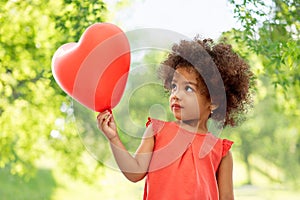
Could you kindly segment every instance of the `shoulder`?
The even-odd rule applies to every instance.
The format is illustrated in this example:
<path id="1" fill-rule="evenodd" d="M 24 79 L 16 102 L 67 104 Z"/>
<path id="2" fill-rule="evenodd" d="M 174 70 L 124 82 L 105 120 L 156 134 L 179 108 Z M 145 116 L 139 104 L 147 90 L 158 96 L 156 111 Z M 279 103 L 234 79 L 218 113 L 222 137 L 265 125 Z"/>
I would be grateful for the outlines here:
<path id="1" fill-rule="evenodd" d="M 214 155 L 216 160 L 219 162 L 223 159 L 222 158 L 226 156 L 230 150 L 234 142 L 230 140 L 226 139 L 219 138 L 214 135 L 211 134 L 210 137 L 205 137 L 204 143 L 207 147 L 208 146 L 210 145 L 214 147 L 210 147 L 212 155 Z"/>
<path id="2" fill-rule="evenodd" d="M 226 156 L 227 155 L 229 154 L 227 153 L 231 154 L 230 151 L 231 148 L 234 142 L 230 140 L 226 139 L 221 139 L 222 141 L 222 157 Z"/>

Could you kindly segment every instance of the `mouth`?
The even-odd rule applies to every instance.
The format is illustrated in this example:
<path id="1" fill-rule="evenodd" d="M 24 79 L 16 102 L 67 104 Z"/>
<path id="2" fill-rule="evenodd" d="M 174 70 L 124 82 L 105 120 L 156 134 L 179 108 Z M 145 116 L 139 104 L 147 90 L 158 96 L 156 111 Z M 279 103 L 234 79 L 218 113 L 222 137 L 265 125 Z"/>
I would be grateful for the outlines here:
<path id="1" fill-rule="evenodd" d="M 178 104 L 172 104 L 171 106 L 172 110 L 178 110 L 184 108 Z"/>

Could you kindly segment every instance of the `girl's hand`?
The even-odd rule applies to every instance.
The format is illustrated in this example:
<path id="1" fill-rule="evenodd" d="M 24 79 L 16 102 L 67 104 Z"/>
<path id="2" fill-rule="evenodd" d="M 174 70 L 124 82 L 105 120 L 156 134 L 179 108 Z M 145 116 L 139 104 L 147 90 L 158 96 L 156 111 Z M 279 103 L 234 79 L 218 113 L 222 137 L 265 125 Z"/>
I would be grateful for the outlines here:
<path id="1" fill-rule="evenodd" d="M 113 116 L 110 111 L 107 110 L 103 112 L 98 114 L 97 119 L 97 123 L 98 127 L 104 134 L 109 140 L 111 140 L 118 136 L 117 130 L 116 127 Z"/>

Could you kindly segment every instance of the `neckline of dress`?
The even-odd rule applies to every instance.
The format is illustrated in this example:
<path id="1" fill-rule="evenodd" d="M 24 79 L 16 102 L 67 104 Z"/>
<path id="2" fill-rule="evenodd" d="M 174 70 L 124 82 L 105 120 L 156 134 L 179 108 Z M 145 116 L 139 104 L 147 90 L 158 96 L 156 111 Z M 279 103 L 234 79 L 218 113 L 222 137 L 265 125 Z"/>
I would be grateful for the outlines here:
<path id="1" fill-rule="evenodd" d="M 210 132 L 205 133 L 197 132 L 193 132 L 186 129 L 182 127 L 174 121 L 171 121 L 170 123 L 176 126 L 178 129 L 187 133 L 199 136 L 201 136 L 214 135 Z"/>

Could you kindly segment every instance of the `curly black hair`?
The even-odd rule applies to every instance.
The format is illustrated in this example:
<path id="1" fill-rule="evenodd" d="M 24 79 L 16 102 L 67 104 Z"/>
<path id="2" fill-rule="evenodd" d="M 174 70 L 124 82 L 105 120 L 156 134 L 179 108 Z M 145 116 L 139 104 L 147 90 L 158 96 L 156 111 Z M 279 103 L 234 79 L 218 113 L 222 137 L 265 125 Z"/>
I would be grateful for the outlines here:
<path id="1" fill-rule="evenodd" d="M 227 125 L 234 126 L 239 124 L 241 118 L 240 116 L 247 111 L 252 102 L 250 89 L 253 85 L 253 81 L 254 76 L 250 69 L 250 66 L 240 57 L 233 51 L 231 45 L 224 43 L 216 43 L 211 39 L 200 40 L 196 36 L 193 41 L 183 40 L 178 43 L 173 45 L 172 50 L 163 62 L 159 72 L 159 76 L 163 81 L 164 87 L 169 91 L 175 70 L 181 67 L 189 68 L 190 70 L 194 70 L 198 75 L 198 83 L 206 86 L 204 92 L 214 105 L 219 105 L 210 117 L 217 121 L 222 122 L 222 127 Z"/>

